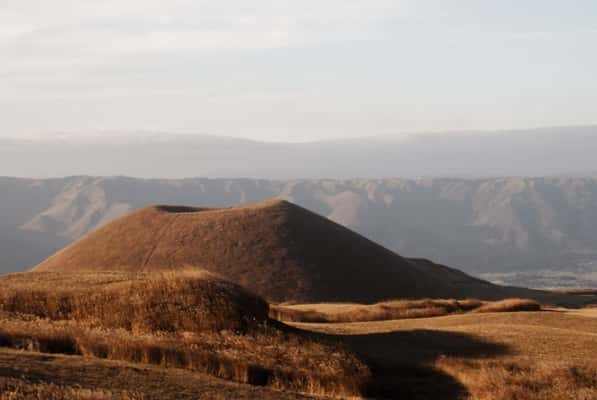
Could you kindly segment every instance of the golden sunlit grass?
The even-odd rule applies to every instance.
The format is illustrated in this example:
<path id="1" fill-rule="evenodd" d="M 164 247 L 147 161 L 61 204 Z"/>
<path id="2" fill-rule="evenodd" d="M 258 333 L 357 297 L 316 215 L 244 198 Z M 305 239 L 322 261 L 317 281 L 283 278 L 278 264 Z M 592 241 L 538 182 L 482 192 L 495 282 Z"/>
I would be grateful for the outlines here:
<path id="1" fill-rule="evenodd" d="M 486 302 L 482 305 L 474 310 L 474 312 L 484 313 L 499 312 L 509 312 L 532 311 L 541 311 L 541 305 L 537 302 L 533 300 L 527 299 L 508 299 L 499 301 L 491 302 Z"/>
<path id="2" fill-rule="evenodd" d="M 143 400 L 147 397 L 139 393 L 123 391 L 125 392 L 119 392 L 103 389 L 96 389 L 80 388 L 69 386 L 63 386 L 50 383 L 33 383 L 13 378 L 6 378 L 0 377 L 0 400 Z"/>
<path id="3" fill-rule="evenodd" d="M 0 346 L 38 352 L 80 355 L 99 358 L 157 365 L 169 368 L 184 368 L 239 382 L 321 394 L 357 394 L 366 381 L 369 373 L 366 367 L 353 356 L 339 346 L 265 328 L 250 334 L 238 335 L 230 331 L 169 334 L 149 334 L 139 335 L 123 329 L 119 330 L 92 328 L 73 321 L 51 321 L 44 319 L 26 319 L 13 317 L 0 319 Z"/>
<path id="4" fill-rule="evenodd" d="M 136 275 L 100 274 L 66 275 L 61 278 L 51 274 L 18 274 L 3 278 L 0 294 L 0 346 L 40 352 L 70 354 L 188 369 L 235 381 L 303 392 L 331 395 L 355 395 L 360 393 L 370 374 L 367 367 L 342 346 L 329 341 L 297 334 L 268 320 L 268 303 L 236 286 L 207 273 L 179 272 L 168 274 Z"/>
<path id="5" fill-rule="evenodd" d="M 502 312 L 525 311 L 541 311 L 541 305 L 534 300 L 522 299 L 509 299 L 500 301 L 490 302 L 473 299 L 457 300 L 425 299 L 423 300 L 396 300 L 367 305 L 347 303 L 332 303 L 289 305 L 270 305 L 270 317 L 282 321 L 291 322 L 324 323 L 359 322 L 433 317 L 470 312 Z"/>
<path id="6" fill-rule="evenodd" d="M 443 359 L 436 363 L 437 367 L 455 377 L 466 386 L 472 399 L 479 400 L 544 400 L 548 399 L 559 400 L 592 400 L 597 399 L 597 368 L 577 365 L 573 363 L 564 362 L 500 361 L 473 361 L 453 359 Z"/>
<path id="7" fill-rule="evenodd" d="M 450 400 L 537 400 L 542 399 L 587 400 L 597 398 L 597 361 L 593 355 L 597 345 L 597 320 L 590 311 L 540 311 L 542 306 L 531 300 L 515 299 L 493 302 L 474 300 L 397 300 L 368 305 L 344 303 L 275 305 L 268 311 L 267 303 L 241 288 L 210 274 L 186 271 L 173 273 L 102 273 L 67 275 L 52 273 L 13 274 L 0 279 L 0 347 L 16 349 L 26 354 L 47 353 L 73 355 L 67 363 L 80 362 L 82 367 L 95 368 L 70 381 L 71 369 L 58 380 L 53 371 L 56 366 L 47 366 L 44 379 L 23 380 L 20 375 L 0 376 L 0 387 L 6 394 L 3 399 L 137 399 L 153 392 L 150 384 L 137 393 L 135 386 L 125 385 L 113 390 L 89 381 L 82 388 L 75 385 L 95 374 L 111 382 L 110 369 L 93 363 L 112 362 L 143 366 L 137 373 L 137 379 L 149 378 L 150 365 L 162 372 L 166 383 L 173 371 L 182 370 L 195 374 L 206 374 L 232 381 L 324 397 L 360 397 L 417 399 L 440 398 Z M 318 323 L 293 323 L 296 327 L 310 332 L 300 332 L 269 319 L 268 314 L 281 320 L 314 321 Z M 240 398 L 241 386 L 229 389 L 221 398 Z M 245 398 L 283 398 L 281 391 L 278 396 L 266 393 Z M 27 358 L 15 355 L 9 369 Z M 28 362 L 25 371 L 30 371 L 32 361 Z"/>
<path id="8" fill-rule="evenodd" d="M 268 304 L 260 298 L 235 285 L 218 278 L 206 272 L 189 270 L 177 273 L 143 274 L 88 274 L 64 275 L 56 279 L 56 274 L 15 274 L 2 281 L 2 290 L 0 294 L 0 309 L 9 312 L 33 315 L 54 320 L 68 320 L 87 321 L 106 328 L 122 328 L 141 333 L 159 331 L 175 332 L 180 331 L 216 331 L 224 329 L 244 332 L 267 320 Z"/>
<path id="9" fill-rule="evenodd" d="M 78 356 L 29 352 L 0 348 L 0 390 L 10 399 L 68 400 L 92 398 L 122 400 L 136 399 L 158 400 L 251 400 L 255 399 L 268 400 L 305 400 L 313 397 L 267 387 L 241 384 L 216 378 L 209 375 L 183 369 L 165 368 L 158 366 Z"/>
<path id="10" fill-rule="evenodd" d="M 425 383 L 435 379 L 434 389 L 428 398 L 436 398 L 482 400 L 590 400 L 597 399 L 597 358 L 593 355 L 597 345 L 597 318 L 585 316 L 579 312 L 560 311 L 483 313 L 470 313 L 433 318 L 411 319 L 369 322 L 317 324 L 295 324 L 302 328 L 340 337 L 375 370 L 375 365 L 398 371 L 391 379 L 405 387 L 412 387 L 414 391 L 425 390 Z M 410 377 L 407 372 L 419 368 L 432 376 L 421 383 L 419 376 Z"/>

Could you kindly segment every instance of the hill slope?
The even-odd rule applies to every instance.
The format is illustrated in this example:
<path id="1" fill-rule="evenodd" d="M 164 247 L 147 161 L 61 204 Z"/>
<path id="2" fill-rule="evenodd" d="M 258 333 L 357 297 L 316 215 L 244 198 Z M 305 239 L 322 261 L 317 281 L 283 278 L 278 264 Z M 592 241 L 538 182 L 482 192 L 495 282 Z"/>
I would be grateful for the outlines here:
<path id="1" fill-rule="evenodd" d="M 298 400 L 321 399 L 320 396 L 309 396 L 262 387 L 242 384 L 219 379 L 209 375 L 182 369 L 160 367 L 145 364 L 141 369 L 137 364 L 118 361 L 104 360 L 87 357 L 55 354 L 40 354 L 0 348 L 0 363 L 3 367 L 3 374 L 0 378 L 0 399 L 20 400 L 41 399 L 59 399 L 63 400 L 80 399 L 145 400 L 149 399 L 172 400 L 223 400 L 227 399 L 248 400 L 254 399 L 275 400 Z"/>
<path id="2" fill-rule="evenodd" d="M 275 197 L 283 198 L 331 219 L 400 254 L 433 259 L 443 264 L 456 266 L 466 272 L 482 276 L 486 273 L 508 273 L 501 276 L 485 276 L 492 280 L 539 287 L 577 286 L 588 287 L 597 285 L 597 180 L 585 178 L 508 178 L 475 180 L 457 179 L 318 180 L 278 181 L 239 179 L 220 179 L 148 180 L 120 177 L 73 177 L 55 180 L 0 179 L 0 272 L 23 271 L 42 261 L 58 249 L 105 224 L 130 212 L 152 204 L 208 204 L 219 207 L 262 201 Z"/>
<path id="3" fill-rule="evenodd" d="M 369 301 L 389 297 L 397 293 L 397 284 L 402 287 L 403 295 L 413 296 L 422 291 L 440 290 L 438 283 L 420 278 L 421 273 L 407 260 L 331 221 L 285 201 L 276 200 L 242 207 L 214 209 L 162 206 L 149 207 L 107 225 L 37 266 L 35 271 L 70 271 L 95 270 L 153 271 L 174 269 L 189 265 L 204 268 L 223 275 L 270 299 L 306 301 L 329 300 Z"/>
<path id="4" fill-rule="evenodd" d="M 473 297 L 488 299 L 517 296 L 533 296 L 532 292 L 499 287 L 471 277 L 461 272 L 424 260 L 406 259 L 332 221 L 286 201 L 275 200 L 246 206 L 217 209 L 196 208 L 176 206 L 150 206 L 106 225 L 38 265 L 34 271 L 72 272 L 117 270 L 129 272 L 170 270 L 190 266 L 203 268 L 221 275 L 273 301 L 298 301 L 302 302 L 339 301 L 372 302 L 392 298 L 447 297 Z"/>

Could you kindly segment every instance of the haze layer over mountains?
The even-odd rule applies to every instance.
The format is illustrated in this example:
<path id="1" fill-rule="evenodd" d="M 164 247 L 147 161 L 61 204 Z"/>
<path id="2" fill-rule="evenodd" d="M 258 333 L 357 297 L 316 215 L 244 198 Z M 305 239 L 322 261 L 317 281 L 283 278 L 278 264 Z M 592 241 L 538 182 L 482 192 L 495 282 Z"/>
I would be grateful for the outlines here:
<path id="1" fill-rule="evenodd" d="M 528 286 L 592 286 L 597 272 L 597 178 L 498 178 L 472 179 L 437 178 L 399 179 L 307 180 L 205 179 L 153 180 L 119 177 L 73 177 L 47 180 L 0 178 L 0 237 L 1 271 L 6 272 L 30 268 L 60 248 L 118 217 L 150 204 L 183 204 L 216 207 L 255 202 L 277 197 L 286 199 L 338 222 L 407 257 L 423 257 L 494 281 Z"/>
<path id="2" fill-rule="evenodd" d="M 597 126 L 588 126 L 511 131 L 393 135 L 356 139 L 303 143 L 285 143 L 259 142 L 240 139 L 195 135 L 172 135 L 155 133 L 86 135 L 80 134 L 51 136 L 39 139 L 0 139 L 0 175 L 26 177 L 57 177 L 77 175 L 111 176 L 120 175 L 151 178 L 219 177 L 234 178 L 245 177 L 275 179 L 330 178 L 384 178 L 428 176 L 443 177 L 547 176 L 567 174 L 586 174 L 595 172 L 594 155 L 597 151 Z"/>

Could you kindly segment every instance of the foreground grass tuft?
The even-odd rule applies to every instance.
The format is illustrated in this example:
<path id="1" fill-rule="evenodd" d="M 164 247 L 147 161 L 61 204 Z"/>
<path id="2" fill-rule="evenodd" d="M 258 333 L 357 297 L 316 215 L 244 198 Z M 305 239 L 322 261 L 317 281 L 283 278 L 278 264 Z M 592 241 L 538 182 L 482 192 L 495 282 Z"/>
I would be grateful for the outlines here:
<path id="1" fill-rule="evenodd" d="M 0 377 L 0 400 L 143 400 L 147 397 L 139 393 L 131 392 L 115 392 L 104 389 L 92 389 L 57 385 L 50 383 L 34 383 L 12 378 L 8 378 Z"/>
<path id="2" fill-rule="evenodd" d="M 437 362 L 438 367 L 456 378 L 466 385 L 471 399 L 480 400 L 543 400 L 547 399 L 568 400 L 590 400 L 597 399 L 597 369 L 588 367 L 570 364 L 565 362 L 557 363 L 550 363 L 544 362 L 536 363 L 517 361 L 490 361 L 447 359 Z"/>
<path id="3" fill-rule="evenodd" d="M 541 311 L 541 304 L 533 300 L 527 299 L 507 299 L 505 300 L 485 303 L 480 307 L 474 310 L 474 312 L 520 312 L 527 311 L 531 312 L 536 311 Z"/>

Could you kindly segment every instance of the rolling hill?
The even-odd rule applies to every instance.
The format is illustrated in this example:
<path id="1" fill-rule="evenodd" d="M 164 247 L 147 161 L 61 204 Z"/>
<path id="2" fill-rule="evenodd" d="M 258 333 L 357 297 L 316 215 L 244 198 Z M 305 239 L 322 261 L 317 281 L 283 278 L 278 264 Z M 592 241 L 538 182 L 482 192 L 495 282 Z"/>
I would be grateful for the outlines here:
<path id="1" fill-rule="evenodd" d="M 174 272 L 130 273 L 125 271 L 60 273 L 54 272 L 29 272 L 0 276 L 0 348 L 11 348 L 27 352 L 61 354 L 84 357 L 88 364 L 95 364 L 93 358 L 136 363 L 145 366 L 153 364 L 166 370 L 183 369 L 241 383 L 317 395 L 354 396 L 368 389 L 371 376 L 369 368 L 340 344 L 305 334 L 269 318 L 267 302 L 241 287 L 200 269 L 185 269 Z M 13 375 L 11 368 L 0 368 L 0 399 L 5 399 L 4 392 L 12 393 L 11 399 L 25 389 L 36 389 L 35 381 L 19 382 L 19 377 L 26 381 L 29 376 Z M 62 389 L 50 384 L 41 386 L 36 399 L 129 398 L 125 396 L 68 395 L 72 388 L 65 388 L 65 396 L 58 396 Z M 21 398 L 34 398 L 23 394 Z"/>
<path id="2" fill-rule="evenodd" d="M 286 201 L 273 200 L 244 206 L 216 209 L 175 206 L 150 206 L 108 224 L 54 255 L 33 269 L 37 272 L 99 272 L 112 271 L 139 272 L 176 270 L 187 267 L 203 268 L 241 285 L 271 301 L 317 302 L 322 301 L 349 301 L 366 303 L 395 298 L 462 298 L 471 297 L 489 300 L 512 297 L 532 297 L 547 301 L 565 302 L 568 297 L 521 289 L 501 287 L 469 276 L 459 271 L 421 259 L 407 259 L 326 218 Z"/>

